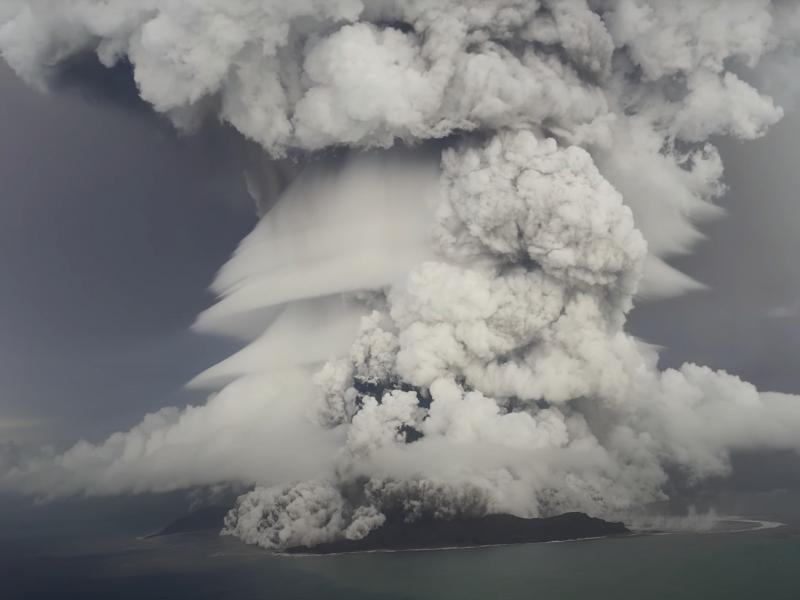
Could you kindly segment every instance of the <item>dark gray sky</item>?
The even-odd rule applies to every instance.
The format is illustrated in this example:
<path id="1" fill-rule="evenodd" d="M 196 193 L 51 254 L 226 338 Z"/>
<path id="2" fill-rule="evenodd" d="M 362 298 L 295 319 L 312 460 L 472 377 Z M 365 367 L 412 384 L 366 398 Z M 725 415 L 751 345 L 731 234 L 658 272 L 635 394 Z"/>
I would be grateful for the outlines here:
<path id="1" fill-rule="evenodd" d="M 66 76 L 56 95 L 36 93 L 0 66 L 0 340 L 0 438 L 47 440 L 63 444 L 82 435 L 95 441 L 109 432 L 136 424 L 146 410 L 203 399 L 180 390 L 183 382 L 227 353 L 231 344 L 190 334 L 186 328 L 210 299 L 205 290 L 217 269 L 254 222 L 229 135 L 219 127 L 183 138 L 136 101 L 126 73 L 103 74 L 102 84 L 86 87 L 95 74 L 80 73 L 84 85 L 78 90 Z M 800 393 L 800 250 L 798 193 L 800 181 L 796 150 L 800 145 L 800 114 L 792 113 L 762 141 L 723 144 L 730 193 L 722 201 L 730 217 L 704 227 L 710 238 L 692 256 L 673 261 L 683 270 L 712 287 L 709 291 L 639 306 L 631 316 L 631 331 L 664 347 L 663 364 L 676 366 L 687 359 L 734 372 L 766 389 Z"/>
<path id="2" fill-rule="evenodd" d="M 182 138 L 135 100 L 135 90 L 125 89 L 128 79 L 111 79 L 107 88 L 79 88 L 64 81 L 56 94 L 41 94 L 21 82 L 3 65 L 0 69 L 0 302 L 0 438 L 46 439 L 63 443 L 79 435 L 94 439 L 116 429 L 135 424 L 145 411 L 171 404 L 202 400 L 179 390 L 184 382 L 227 352 L 227 343 L 192 335 L 187 330 L 195 315 L 211 301 L 205 291 L 214 273 L 255 221 L 227 136 L 218 129 Z"/>
<path id="3" fill-rule="evenodd" d="M 729 192 L 718 203 L 728 210 L 727 217 L 701 227 L 708 237 L 692 255 L 671 261 L 674 265 L 708 286 L 709 290 L 674 299 L 640 305 L 631 316 L 630 329 L 649 341 L 663 345 L 662 365 L 672 366 L 691 361 L 730 371 L 766 390 L 800 393 L 800 158 L 800 112 L 792 110 L 762 139 L 748 142 L 724 141 L 720 144 Z"/>

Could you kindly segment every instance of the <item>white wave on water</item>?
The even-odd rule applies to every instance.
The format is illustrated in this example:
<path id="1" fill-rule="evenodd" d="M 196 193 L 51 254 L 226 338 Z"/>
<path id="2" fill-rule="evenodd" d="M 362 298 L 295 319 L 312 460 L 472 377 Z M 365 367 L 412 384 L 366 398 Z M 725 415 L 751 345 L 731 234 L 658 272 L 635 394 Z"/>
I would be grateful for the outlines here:
<path id="1" fill-rule="evenodd" d="M 685 533 L 700 534 L 739 533 L 757 531 L 781 527 L 787 524 L 777 521 L 757 519 L 732 515 L 718 515 L 712 511 L 704 514 L 691 513 L 685 516 L 660 516 L 638 517 L 626 523 L 633 533 L 640 534 L 668 534 Z"/>
<path id="2" fill-rule="evenodd" d="M 727 523 L 744 525 L 745 527 L 726 531 L 724 532 L 734 533 L 752 531 L 756 531 L 768 529 L 772 529 L 786 526 L 786 524 L 781 522 L 775 521 L 750 519 L 735 517 L 725 519 Z"/>

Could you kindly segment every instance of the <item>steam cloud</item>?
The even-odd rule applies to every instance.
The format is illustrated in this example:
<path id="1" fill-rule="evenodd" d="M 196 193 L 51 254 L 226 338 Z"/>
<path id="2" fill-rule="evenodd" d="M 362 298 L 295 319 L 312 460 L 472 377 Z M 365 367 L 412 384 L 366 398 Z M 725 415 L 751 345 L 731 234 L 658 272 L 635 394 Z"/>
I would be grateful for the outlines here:
<path id="1" fill-rule="evenodd" d="M 623 332 L 634 298 L 679 294 L 700 285 L 668 266 L 664 259 L 689 250 L 702 237 L 695 224 L 720 213 L 712 202 L 725 190 L 714 136 L 758 137 L 783 116 L 780 108 L 736 74 L 800 40 L 800 11 L 793 2 L 761 0 L 189 0 L 7 1 L 0 3 L 0 48 L 6 61 L 25 79 L 41 86 L 69 58 L 93 51 L 106 66 L 129 60 L 142 98 L 184 130 L 218 117 L 276 158 L 298 158 L 307 165 L 224 267 L 214 285 L 220 301 L 197 319 L 200 330 L 245 336 L 250 345 L 192 382 L 219 390 L 204 406 L 162 410 L 98 446 L 82 442 L 61 455 L 17 461 L 2 477 L 2 485 L 38 495 L 107 494 L 239 482 L 256 486 L 227 517 L 226 531 L 270 549 L 364 536 L 391 515 L 449 517 L 503 512 L 532 517 L 579 509 L 599 516 L 618 515 L 663 498 L 671 473 L 693 482 L 729 473 L 731 451 L 753 449 L 800 449 L 800 398 L 758 391 L 735 376 L 692 364 L 659 372 L 656 351 Z M 269 175 L 251 171 L 251 183 Z"/>

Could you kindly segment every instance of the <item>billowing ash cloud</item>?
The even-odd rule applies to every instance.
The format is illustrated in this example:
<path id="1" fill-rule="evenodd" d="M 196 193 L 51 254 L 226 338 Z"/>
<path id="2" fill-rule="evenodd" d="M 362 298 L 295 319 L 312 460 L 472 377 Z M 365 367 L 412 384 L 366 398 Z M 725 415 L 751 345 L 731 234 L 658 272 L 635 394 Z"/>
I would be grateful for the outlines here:
<path id="1" fill-rule="evenodd" d="M 233 481 L 256 485 L 228 516 L 225 531 L 270 549 L 364 536 L 391 516 L 444 518 L 504 511 L 529 517 L 579 509 L 597 515 L 620 515 L 662 498 L 672 476 L 693 482 L 730 472 L 730 452 L 743 449 L 800 449 L 800 397 L 759 392 L 737 377 L 692 364 L 661 372 L 655 352 L 623 331 L 634 297 L 677 294 L 700 285 L 666 265 L 663 258 L 689 250 L 701 237 L 694 223 L 720 214 L 712 202 L 723 192 L 721 159 L 711 140 L 722 135 L 754 139 L 782 117 L 781 109 L 735 73 L 798 40 L 800 13 L 794 3 L 764 0 L 351 0 L 5 1 L 0 5 L 0 50 L 22 77 L 42 85 L 71 56 L 94 52 L 106 66 L 129 60 L 143 99 L 184 129 L 215 117 L 228 123 L 275 158 L 292 157 L 302 172 L 223 268 L 214 286 L 221 300 L 198 319 L 200 330 L 242 335 L 250 345 L 197 378 L 194 385 L 222 388 L 205 406 L 162 410 L 98 446 L 80 443 L 62 455 L 23 460 L 5 471 L 3 485 L 46 495 L 163 490 Z M 248 176 L 253 190 L 264 189 L 268 174 L 253 171 Z"/>

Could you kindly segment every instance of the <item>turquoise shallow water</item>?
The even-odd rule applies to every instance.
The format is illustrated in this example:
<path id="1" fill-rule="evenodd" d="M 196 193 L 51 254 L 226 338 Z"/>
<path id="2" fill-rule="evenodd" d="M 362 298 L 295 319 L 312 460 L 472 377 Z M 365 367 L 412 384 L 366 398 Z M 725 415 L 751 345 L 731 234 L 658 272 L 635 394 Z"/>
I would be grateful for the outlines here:
<path id="1" fill-rule="evenodd" d="M 741 533 L 647 535 L 625 538 L 445 551 L 429 551 L 313 557 L 280 557 L 250 548 L 229 539 L 206 534 L 186 534 L 153 540 L 107 540 L 99 544 L 4 545 L 0 553 L 3 588 L 13 592 L 3 598 L 104 598 L 182 598 L 349 599 L 409 600 L 424 599 L 533 599 L 612 598 L 616 600 L 652 598 L 743 599 L 761 598 L 795 600 L 800 598 L 800 531 L 792 526 L 775 529 Z"/>

